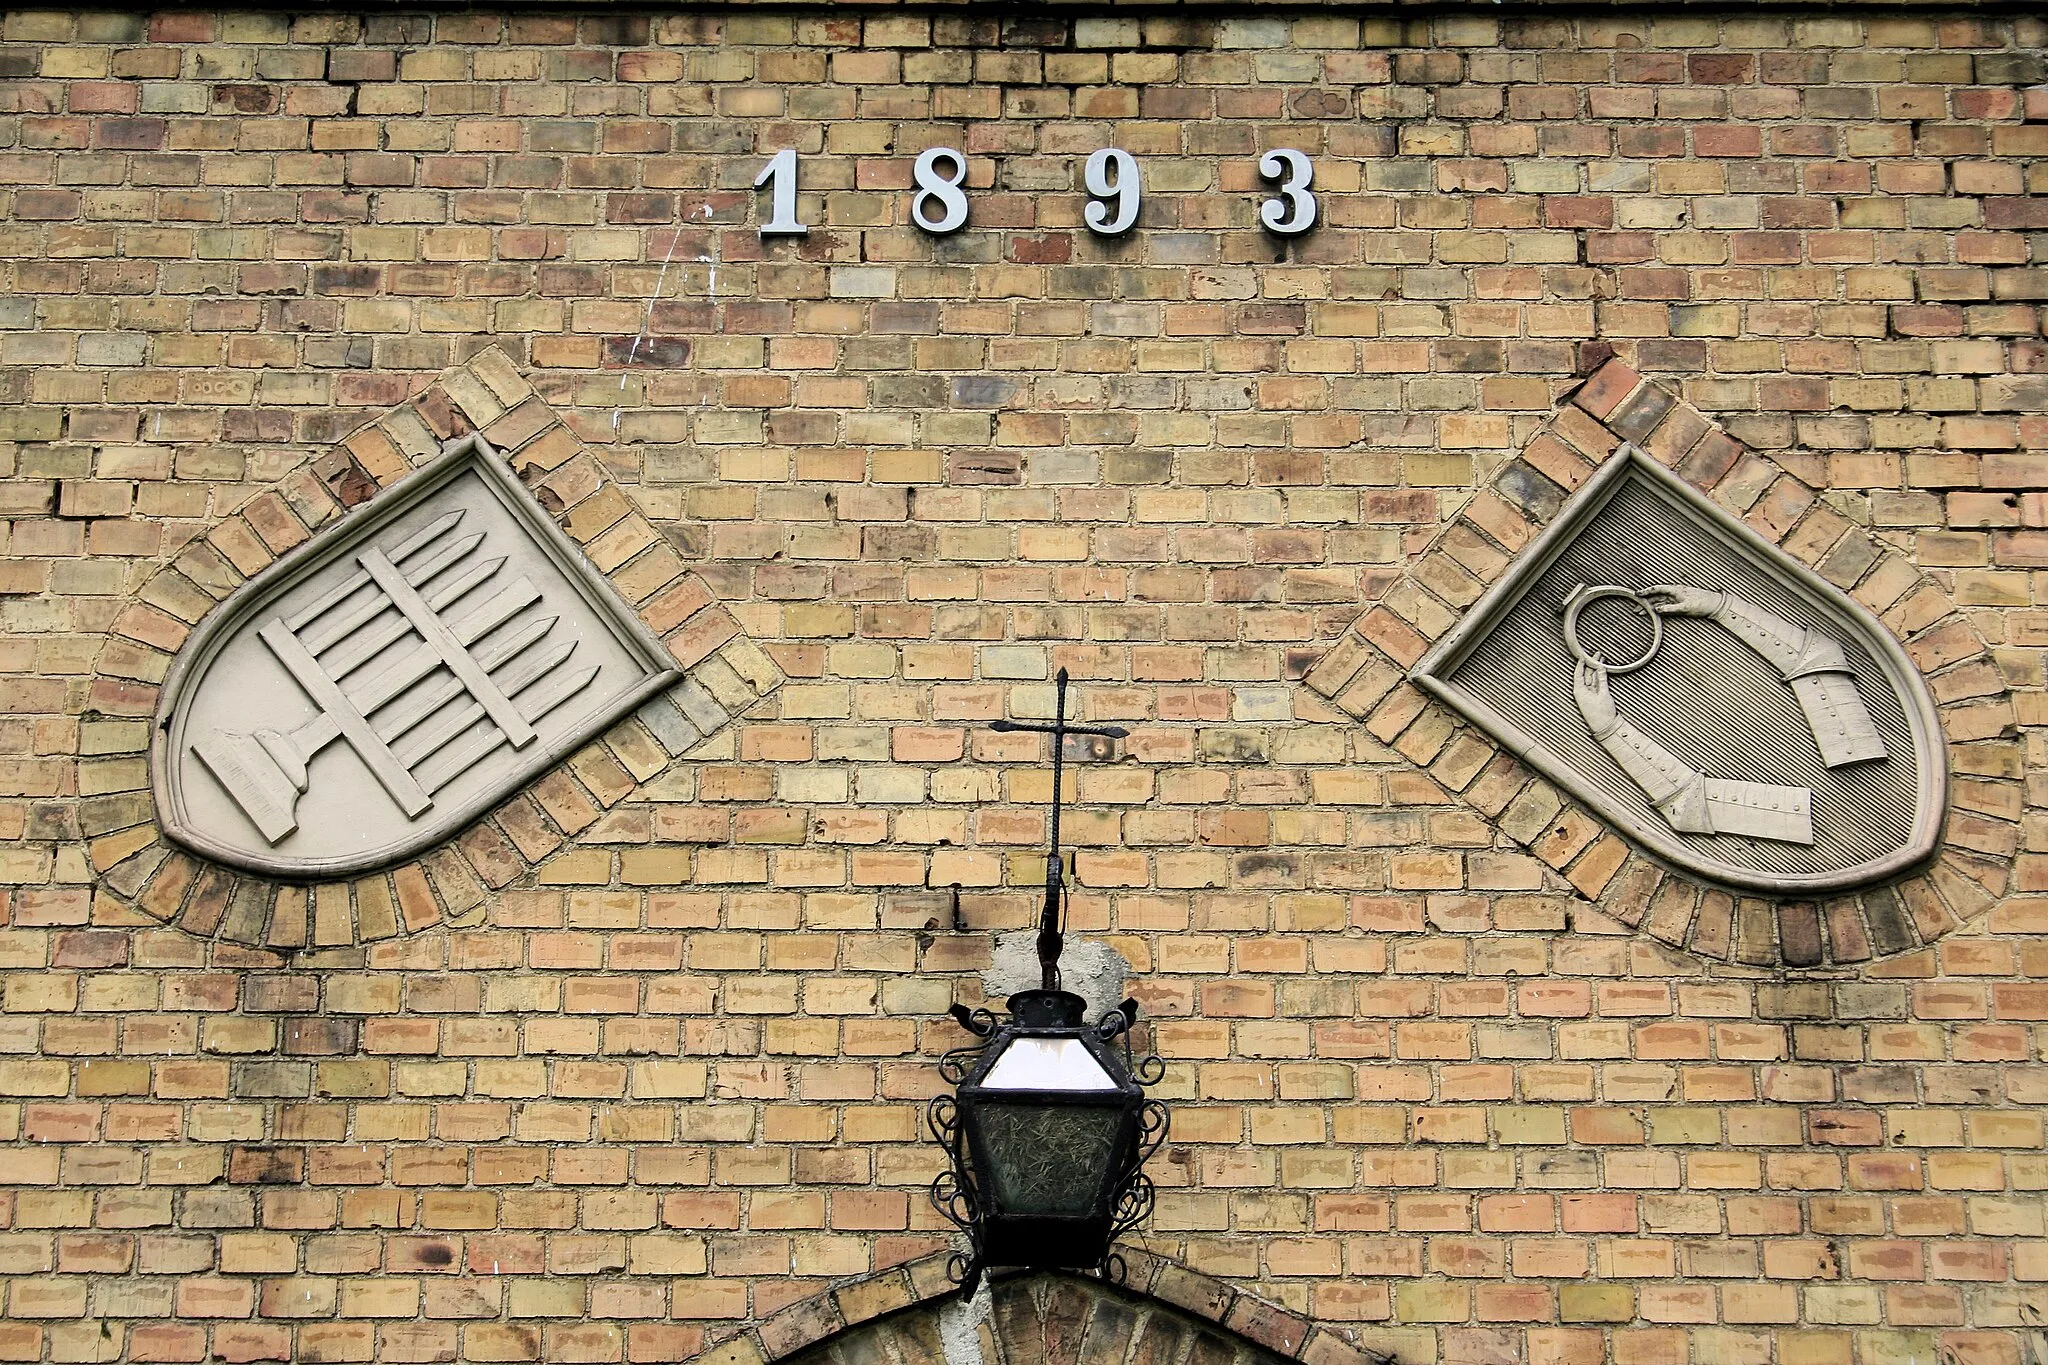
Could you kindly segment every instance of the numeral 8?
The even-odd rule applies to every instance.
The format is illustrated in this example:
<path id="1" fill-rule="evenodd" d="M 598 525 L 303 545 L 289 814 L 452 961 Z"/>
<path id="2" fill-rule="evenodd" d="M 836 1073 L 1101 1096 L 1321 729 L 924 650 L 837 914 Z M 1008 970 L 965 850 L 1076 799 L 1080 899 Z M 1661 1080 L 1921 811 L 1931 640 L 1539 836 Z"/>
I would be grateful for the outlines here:
<path id="1" fill-rule="evenodd" d="M 911 205 L 911 218 L 918 227 L 933 234 L 950 234 L 965 226 L 968 220 L 969 207 L 967 198 L 961 187 L 966 179 L 968 167 L 964 154 L 956 149 L 941 147 L 927 150 L 918 156 L 912 176 L 918 188 Z M 938 167 L 942 160 L 951 162 L 952 172 L 949 176 L 941 176 Z M 934 204 L 939 208 L 936 216 L 932 211 Z"/>

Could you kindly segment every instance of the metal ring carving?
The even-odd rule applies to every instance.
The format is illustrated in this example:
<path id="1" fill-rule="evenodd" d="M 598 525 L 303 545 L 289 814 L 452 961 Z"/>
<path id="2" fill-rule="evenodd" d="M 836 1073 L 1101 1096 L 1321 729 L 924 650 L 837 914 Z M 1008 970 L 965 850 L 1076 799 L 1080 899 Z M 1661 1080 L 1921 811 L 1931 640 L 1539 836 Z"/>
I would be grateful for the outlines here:
<path id="1" fill-rule="evenodd" d="M 1665 637 L 1661 615 L 1643 594 L 1634 589 L 1614 585 L 1582 586 L 1563 609 L 1562 634 L 1568 648 L 1580 663 L 1598 665 L 1610 675 L 1619 675 L 1636 671 L 1651 662 L 1660 651 Z M 1639 614 L 1647 616 L 1651 622 L 1652 638 L 1646 650 L 1636 660 L 1620 663 L 1598 659 L 1583 647 L 1577 632 L 1578 618 L 1583 609 L 1594 602 L 1610 598 L 1624 598 L 1634 603 Z"/>

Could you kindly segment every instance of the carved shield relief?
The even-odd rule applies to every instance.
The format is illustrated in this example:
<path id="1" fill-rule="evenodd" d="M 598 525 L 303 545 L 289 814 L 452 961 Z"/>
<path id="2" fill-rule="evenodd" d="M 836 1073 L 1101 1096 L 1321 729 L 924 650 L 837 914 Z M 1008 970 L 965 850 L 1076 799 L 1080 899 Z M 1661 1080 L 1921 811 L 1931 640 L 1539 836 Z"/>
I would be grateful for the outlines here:
<path id="1" fill-rule="evenodd" d="M 1501 580 L 1415 665 L 1414 680 L 1673 867 L 1732 888 L 1777 897 L 1813 897 L 1903 875 L 1935 852 L 1945 810 L 1947 750 L 1926 684 L 1892 636 L 1863 608 L 1632 446 L 1622 448 L 1572 499 Z"/>
<path id="2" fill-rule="evenodd" d="M 164 685 L 152 747 L 152 785 L 162 827 L 175 842 L 219 862 L 286 879 L 338 878 L 395 862 L 452 836 L 678 676 L 671 656 L 478 436 L 454 443 L 441 457 L 264 570 L 224 600 L 184 644 Z"/>

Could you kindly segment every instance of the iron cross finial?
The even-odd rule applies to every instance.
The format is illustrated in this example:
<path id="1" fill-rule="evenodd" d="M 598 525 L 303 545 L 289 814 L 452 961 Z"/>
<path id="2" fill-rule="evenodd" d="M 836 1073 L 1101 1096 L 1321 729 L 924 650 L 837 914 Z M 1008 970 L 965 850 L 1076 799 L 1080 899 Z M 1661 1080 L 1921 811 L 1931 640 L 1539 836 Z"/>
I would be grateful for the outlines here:
<path id="1" fill-rule="evenodd" d="M 1047 733 L 1054 737 L 1053 749 L 1054 779 L 1051 800 L 1050 842 L 1047 858 L 1045 896 L 1037 944 L 1043 990 L 1059 990 L 1058 962 L 1063 944 L 1063 887 L 1060 830 L 1063 795 L 1063 758 L 1067 735 L 1094 735 L 1120 739 L 1130 733 L 1122 727 L 1069 725 L 1066 718 L 1066 696 L 1069 679 L 1068 669 L 1061 667 L 1056 674 L 1055 721 L 1050 725 L 1004 720 L 993 721 L 988 728 L 1000 733 L 1021 732 Z"/>

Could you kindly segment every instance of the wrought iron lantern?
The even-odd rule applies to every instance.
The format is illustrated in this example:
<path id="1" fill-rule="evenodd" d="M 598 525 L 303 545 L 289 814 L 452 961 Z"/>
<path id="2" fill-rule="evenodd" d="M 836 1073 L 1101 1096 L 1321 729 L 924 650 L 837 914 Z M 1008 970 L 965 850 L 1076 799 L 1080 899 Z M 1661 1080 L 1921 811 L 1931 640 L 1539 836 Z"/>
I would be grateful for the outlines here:
<path id="1" fill-rule="evenodd" d="M 1163 1077 L 1164 1065 L 1156 1055 L 1133 1059 L 1129 1038 L 1139 1007 L 1128 999 L 1092 1024 L 1084 1023 L 1086 1000 L 1061 988 L 1058 964 L 1064 933 L 1063 866 L 1058 842 L 1064 743 L 1068 734 L 1123 736 L 1121 728 L 1068 726 L 1065 721 L 1066 670 L 1058 673 L 1055 724 L 1046 726 L 996 721 L 998 731 L 1041 731 L 1054 735 L 1054 783 L 1044 905 L 1037 942 L 1042 985 L 1010 996 L 1008 1020 L 956 1004 L 951 1015 L 980 1041 L 945 1054 L 939 1070 L 956 1092 L 935 1097 L 928 1110 L 928 1126 L 951 1160 L 931 1186 L 934 1206 L 969 1237 L 969 1251 L 953 1256 L 951 1275 L 969 1297 L 990 1267 L 1094 1269 L 1110 1279 L 1121 1279 L 1124 1264 L 1112 1244 L 1150 1214 L 1154 1186 L 1141 1167 L 1167 1136 L 1166 1106 L 1144 1092 Z"/>

